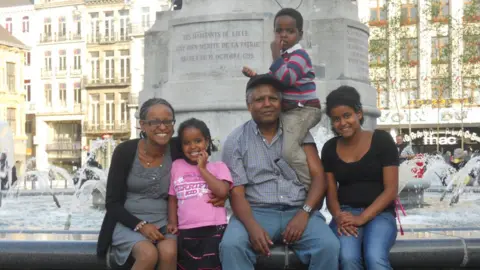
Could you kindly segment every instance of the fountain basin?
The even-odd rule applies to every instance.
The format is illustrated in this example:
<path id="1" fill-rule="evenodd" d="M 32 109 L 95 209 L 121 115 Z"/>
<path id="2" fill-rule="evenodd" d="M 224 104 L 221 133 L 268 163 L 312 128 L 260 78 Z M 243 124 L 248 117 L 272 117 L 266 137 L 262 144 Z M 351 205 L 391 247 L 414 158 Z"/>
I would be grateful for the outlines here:
<path id="1" fill-rule="evenodd" d="M 97 231 L 22 231 L 2 230 L 0 234 L 0 265 L 5 269 L 107 269 L 106 260 L 101 259 L 96 256 Z M 480 269 L 480 230 L 467 230 L 446 228 L 442 229 L 437 228 L 433 229 L 414 229 L 407 231 L 403 237 L 399 235 L 397 241 L 390 254 L 392 264 L 395 269 L 430 268 L 440 269 L 465 268 L 463 267 Z M 306 269 L 298 260 L 293 252 L 289 250 L 284 246 L 275 246 L 272 251 L 271 258 L 259 257 L 257 269 Z M 120 269 L 110 262 L 113 269 Z"/>
<path id="2" fill-rule="evenodd" d="M 420 178 L 412 178 L 408 182 L 402 190 L 399 195 L 401 202 L 404 206 L 419 206 L 421 207 L 424 203 L 424 191 L 430 187 L 430 182 L 424 179 Z"/>

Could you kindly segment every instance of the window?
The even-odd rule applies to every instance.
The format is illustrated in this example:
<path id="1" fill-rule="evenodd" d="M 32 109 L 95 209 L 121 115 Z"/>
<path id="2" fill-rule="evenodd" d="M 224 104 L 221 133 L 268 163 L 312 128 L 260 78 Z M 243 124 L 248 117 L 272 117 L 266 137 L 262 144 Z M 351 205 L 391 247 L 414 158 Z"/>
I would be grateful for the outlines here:
<path id="1" fill-rule="evenodd" d="M 59 86 L 59 96 L 60 106 L 62 107 L 66 107 L 67 103 L 67 96 L 66 98 L 67 93 L 66 88 L 66 84 L 64 83 L 60 83 Z"/>
<path id="2" fill-rule="evenodd" d="M 24 33 L 28 33 L 29 31 L 29 18 L 28 16 L 24 16 L 22 20 L 22 32 Z"/>
<path id="3" fill-rule="evenodd" d="M 129 122 L 130 121 L 130 117 L 128 105 L 128 94 L 126 93 L 121 93 L 120 99 L 121 113 L 121 120 L 120 118 L 121 124 L 125 124 Z"/>
<path id="4" fill-rule="evenodd" d="M 60 16 L 62 17 L 59 17 L 58 32 L 58 39 L 61 40 L 65 40 L 66 38 L 66 33 L 67 35 L 66 28 L 66 20 L 64 16 Z"/>
<path id="5" fill-rule="evenodd" d="M 463 98 L 469 99 L 468 100 L 465 105 L 469 105 L 469 104 L 478 106 L 479 104 L 480 106 L 480 80 L 477 78 L 465 78 L 462 80 L 463 84 Z"/>
<path id="6" fill-rule="evenodd" d="M 50 18 L 45 18 L 44 21 L 44 34 L 43 32 L 44 40 L 42 41 L 51 41 L 52 37 L 52 33 L 51 20 Z"/>
<path id="7" fill-rule="evenodd" d="M 46 71 L 51 71 L 52 67 L 52 66 L 51 52 L 50 51 L 46 51 L 45 54 L 44 63 L 44 67 Z"/>
<path id="8" fill-rule="evenodd" d="M 82 28 L 81 19 L 81 15 L 74 15 L 73 19 L 74 23 L 74 28 L 75 26 L 74 33 L 74 38 L 76 39 L 81 38 L 81 32 Z"/>
<path id="9" fill-rule="evenodd" d="M 29 52 L 24 52 L 24 65 L 26 66 L 30 66 L 31 64 L 31 53 Z"/>
<path id="10" fill-rule="evenodd" d="M 435 22 L 446 22 L 448 21 L 449 11 L 449 0 L 432 0 L 431 8 L 432 16 L 432 20 Z"/>
<path id="11" fill-rule="evenodd" d="M 127 10 L 121 10 L 119 11 L 120 17 L 120 40 L 124 41 L 127 40 L 128 36 L 127 31 L 129 24 L 129 11 Z"/>
<path id="12" fill-rule="evenodd" d="M 99 41 L 100 35 L 100 24 L 98 11 L 94 13 L 90 13 L 91 23 L 91 34 L 92 36 L 90 42 L 94 43 Z"/>
<path id="13" fill-rule="evenodd" d="M 464 46 L 463 47 L 464 51 L 463 54 L 464 62 L 467 63 L 475 63 L 480 62 L 480 35 L 471 35 L 467 36 L 464 36 L 463 41 Z"/>
<path id="14" fill-rule="evenodd" d="M 60 50 L 59 53 L 59 70 L 61 71 L 65 71 L 66 69 L 66 51 L 64 50 Z"/>
<path id="15" fill-rule="evenodd" d="M 142 22 L 142 27 L 146 28 L 150 27 L 150 11 L 149 7 L 142 7 L 142 16 L 141 14 Z"/>
<path id="16" fill-rule="evenodd" d="M 6 18 L 5 27 L 6 30 L 11 34 L 12 34 L 13 28 L 12 18 Z"/>
<path id="17" fill-rule="evenodd" d="M 114 60 L 114 51 L 105 51 L 105 81 L 108 83 L 113 83 L 114 81 L 114 75 L 115 71 L 114 66 L 115 65 Z"/>
<path id="18" fill-rule="evenodd" d="M 440 100 L 447 99 L 451 97 L 449 78 L 434 78 L 436 79 L 432 79 L 431 83 L 432 89 L 432 99 L 436 100 Z"/>
<path id="19" fill-rule="evenodd" d="M 16 125 L 16 109 L 14 108 L 7 108 L 7 121 L 12 132 L 15 136 L 17 130 Z"/>
<path id="20" fill-rule="evenodd" d="M 470 22 L 480 21 L 480 1 L 476 0 L 464 0 L 464 20 Z"/>
<path id="21" fill-rule="evenodd" d="M 105 94 L 105 114 L 106 120 L 105 118 L 106 126 L 111 129 L 112 129 L 114 125 L 115 115 L 115 101 L 114 94 L 112 93 L 107 93 L 109 94 Z"/>
<path id="22" fill-rule="evenodd" d="M 7 89 L 10 90 L 8 91 L 13 93 L 16 92 L 15 81 L 16 81 L 15 74 L 15 63 L 9 62 L 6 63 L 7 71 Z"/>
<path id="23" fill-rule="evenodd" d="M 403 63 L 411 65 L 417 65 L 418 63 L 418 45 L 417 38 L 413 38 L 409 39 L 402 39 L 401 42 L 401 59 Z"/>
<path id="24" fill-rule="evenodd" d="M 44 95 L 45 100 L 45 104 L 47 107 L 51 107 L 52 105 L 52 93 L 51 84 L 45 84 L 44 89 L 45 93 L 44 91 L 45 97 Z"/>
<path id="25" fill-rule="evenodd" d="M 120 66 L 121 64 L 120 71 L 120 81 L 122 82 L 126 82 L 129 80 L 130 76 L 130 55 L 129 50 L 121 50 L 120 53 L 121 56 L 120 61 Z"/>
<path id="26" fill-rule="evenodd" d="M 74 70 L 81 70 L 81 50 L 79 49 L 75 49 L 74 52 Z"/>
<path id="27" fill-rule="evenodd" d="M 370 41 L 369 50 L 369 57 L 370 65 L 373 66 L 383 66 L 387 64 L 388 50 L 388 41 L 386 40 L 372 40 Z"/>
<path id="28" fill-rule="evenodd" d="M 114 16 L 113 11 L 106 11 L 105 14 L 105 41 L 113 41 L 114 39 L 115 32 L 114 29 Z"/>
<path id="29" fill-rule="evenodd" d="M 402 80 L 401 83 L 401 98 L 402 106 L 405 106 L 410 103 L 410 101 L 416 100 L 419 98 L 418 91 L 418 87 L 417 80 Z"/>
<path id="30" fill-rule="evenodd" d="M 416 24 L 418 20 L 418 5 L 417 0 L 407 0 L 402 4 L 401 11 L 401 24 L 403 25 Z"/>
<path id="31" fill-rule="evenodd" d="M 81 104 L 81 85 L 78 81 L 77 83 L 74 83 L 74 103 L 77 104 Z"/>
<path id="32" fill-rule="evenodd" d="M 90 119 L 92 127 L 97 128 L 98 128 L 100 121 L 100 111 L 99 94 L 91 94 L 90 97 Z"/>
<path id="33" fill-rule="evenodd" d="M 445 63 L 449 61 L 450 54 L 449 51 L 449 41 L 448 37 L 432 37 L 432 54 L 431 59 L 432 57 L 432 63 Z"/>
<path id="34" fill-rule="evenodd" d="M 91 81 L 94 83 L 98 82 L 100 77 L 99 58 L 99 52 L 92 52 L 90 53 L 91 63 Z"/>
<path id="35" fill-rule="evenodd" d="M 24 89 L 26 93 L 26 101 L 29 102 L 32 100 L 31 91 L 31 87 L 30 80 L 24 80 Z"/>
<path id="36" fill-rule="evenodd" d="M 388 109 L 389 105 L 389 94 L 386 85 L 386 81 L 384 80 L 381 80 L 377 81 L 373 81 L 372 84 L 377 90 L 377 107 L 380 109 Z"/>
<path id="37" fill-rule="evenodd" d="M 383 0 L 370 0 L 370 18 L 369 25 L 372 26 L 379 26 L 387 24 L 387 15 L 385 1 Z"/>

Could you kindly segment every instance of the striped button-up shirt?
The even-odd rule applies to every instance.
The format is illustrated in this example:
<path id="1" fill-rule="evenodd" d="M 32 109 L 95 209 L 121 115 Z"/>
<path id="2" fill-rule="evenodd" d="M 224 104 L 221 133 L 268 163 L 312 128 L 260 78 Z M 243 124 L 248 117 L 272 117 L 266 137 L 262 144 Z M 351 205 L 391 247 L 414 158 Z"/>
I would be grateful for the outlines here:
<path id="1" fill-rule="evenodd" d="M 245 190 L 246 198 L 252 206 L 284 205 L 293 206 L 303 205 L 306 198 L 307 193 L 304 187 L 299 181 L 294 170 L 290 167 L 282 157 L 282 127 L 280 126 L 275 136 L 270 143 L 263 137 L 256 124 L 252 119 L 234 130 L 227 138 L 223 146 L 222 158 L 230 170 L 233 180 L 235 186 L 245 185 Z M 309 132 L 303 143 L 315 143 L 313 138 Z"/>

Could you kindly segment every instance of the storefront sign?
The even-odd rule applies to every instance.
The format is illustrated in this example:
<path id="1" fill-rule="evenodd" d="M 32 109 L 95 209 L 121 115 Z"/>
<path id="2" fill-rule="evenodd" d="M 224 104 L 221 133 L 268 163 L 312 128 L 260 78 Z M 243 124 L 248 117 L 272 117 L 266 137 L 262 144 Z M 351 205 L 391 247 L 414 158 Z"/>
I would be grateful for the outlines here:
<path id="1" fill-rule="evenodd" d="M 404 136 L 404 141 L 409 142 L 413 140 L 423 138 L 424 144 L 427 145 L 437 144 L 438 139 L 438 144 L 443 145 L 452 145 L 457 143 L 457 139 L 462 137 L 466 139 L 480 143 L 480 137 L 475 132 L 471 132 L 468 130 L 452 130 L 448 129 L 439 131 L 437 136 L 437 131 L 432 129 L 428 130 L 424 129 L 426 130 L 413 132 Z"/>

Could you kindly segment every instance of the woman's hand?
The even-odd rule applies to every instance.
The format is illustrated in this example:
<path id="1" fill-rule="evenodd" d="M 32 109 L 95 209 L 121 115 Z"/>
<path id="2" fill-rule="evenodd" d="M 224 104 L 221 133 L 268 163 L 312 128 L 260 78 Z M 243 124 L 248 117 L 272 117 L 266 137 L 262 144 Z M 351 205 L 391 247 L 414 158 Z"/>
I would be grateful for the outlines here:
<path id="1" fill-rule="evenodd" d="M 352 226 L 359 227 L 364 225 L 367 221 L 364 217 L 360 215 L 358 216 L 353 215 L 349 214 L 351 215 L 345 215 L 342 219 L 340 223 L 340 226 Z"/>
<path id="2" fill-rule="evenodd" d="M 164 234 L 161 234 L 156 226 L 152 224 L 144 224 L 139 230 L 139 231 L 143 236 L 152 241 L 158 241 L 163 240 L 166 238 L 162 235 Z"/>
<path id="3" fill-rule="evenodd" d="M 217 197 L 213 194 L 209 194 L 210 199 L 211 198 L 208 202 L 209 203 L 216 207 L 224 207 L 225 205 L 225 203 L 228 198 L 228 196 L 223 198 Z"/>
<path id="4" fill-rule="evenodd" d="M 198 156 L 197 163 L 198 163 L 197 165 L 199 169 L 206 169 L 206 165 L 209 157 L 208 153 L 205 151 L 201 151 Z"/>
<path id="5" fill-rule="evenodd" d="M 167 226 L 167 232 L 171 234 L 175 234 L 174 235 L 178 233 L 178 226 L 175 224 L 169 223 Z"/>
<path id="6" fill-rule="evenodd" d="M 343 226 L 337 225 L 337 232 L 339 236 L 351 236 L 358 237 L 358 228 L 354 226 L 350 225 L 347 225 Z"/>

